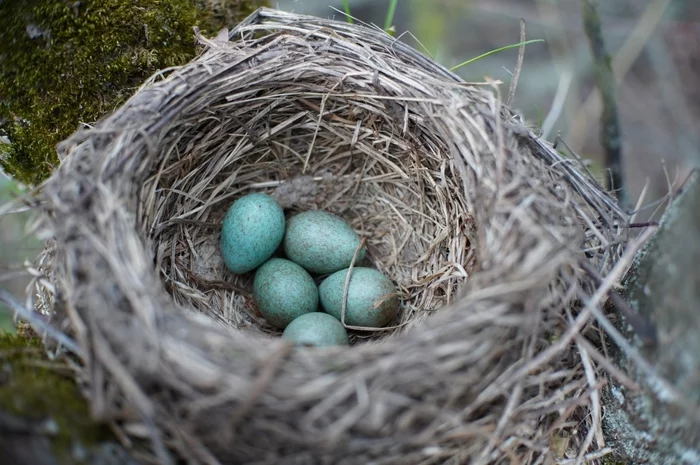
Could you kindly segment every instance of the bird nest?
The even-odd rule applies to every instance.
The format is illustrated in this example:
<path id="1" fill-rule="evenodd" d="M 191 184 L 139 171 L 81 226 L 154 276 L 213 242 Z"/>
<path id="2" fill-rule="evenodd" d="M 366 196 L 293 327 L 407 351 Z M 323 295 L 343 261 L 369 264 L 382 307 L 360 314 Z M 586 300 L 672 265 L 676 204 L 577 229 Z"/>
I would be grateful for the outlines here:
<path id="1" fill-rule="evenodd" d="M 78 132 L 59 147 L 62 165 L 40 191 L 35 205 L 51 238 L 40 260 L 39 307 L 62 323 L 82 359 L 80 374 L 95 416 L 112 423 L 126 443 L 141 447 L 161 463 L 224 464 L 326 464 L 549 463 L 597 450 L 601 444 L 598 366 L 583 335 L 600 337 L 585 307 L 599 287 L 580 264 L 605 276 L 618 260 L 626 238 L 626 217 L 574 158 L 563 158 L 500 102 L 497 85 L 471 85 L 378 29 L 261 9 L 225 36 L 201 40 L 204 52 L 188 65 L 163 71 L 146 82 L 128 102 L 93 127 Z M 369 264 L 391 277 L 400 292 L 401 310 L 391 327 L 382 331 L 352 331 L 350 347 L 294 348 L 263 320 L 251 300 L 252 276 L 226 273 L 218 249 L 221 219 L 235 198 L 253 191 L 273 194 L 288 213 L 322 208 L 342 216 L 366 239 Z"/>

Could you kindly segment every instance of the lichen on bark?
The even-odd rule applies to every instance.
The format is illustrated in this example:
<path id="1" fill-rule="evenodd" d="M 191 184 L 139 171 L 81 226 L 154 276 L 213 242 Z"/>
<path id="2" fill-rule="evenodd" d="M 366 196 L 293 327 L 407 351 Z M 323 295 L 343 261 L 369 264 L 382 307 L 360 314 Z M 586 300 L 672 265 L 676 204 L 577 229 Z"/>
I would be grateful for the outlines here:
<path id="1" fill-rule="evenodd" d="M 628 301 L 636 312 L 656 326 L 658 334 L 658 344 L 644 346 L 624 324 L 620 326 L 658 375 L 662 377 L 683 397 L 686 407 L 681 407 L 673 400 L 665 387 L 651 379 L 628 359 L 622 351 L 613 347 L 611 353 L 616 364 L 621 367 L 643 388 L 635 393 L 611 379 L 604 398 L 606 409 L 603 419 L 607 443 L 615 449 L 617 457 L 627 465 L 654 463 L 669 465 L 697 465 L 700 461 L 700 333 L 700 315 L 697 310 L 700 299 L 700 276 L 695 269 L 700 260 L 700 185 L 696 174 L 665 213 L 658 231 L 636 259 L 623 283 Z"/>
<path id="2" fill-rule="evenodd" d="M 0 135 L 9 138 L 10 144 L 0 143 L 0 166 L 6 173 L 27 184 L 37 184 L 47 177 L 58 163 L 55 145 L 79 128 L 80 124 L 94 122 L 121 104 L 149 76 L 159 69 L 184 64 L 193 58 L 197 51 L 192 27 L 198 25 L 205 35 L 212 35 L 224 27 L 231 27 L 258 7 L 266 5 L 268 0 L 1 0 L 0 6 Z"/>

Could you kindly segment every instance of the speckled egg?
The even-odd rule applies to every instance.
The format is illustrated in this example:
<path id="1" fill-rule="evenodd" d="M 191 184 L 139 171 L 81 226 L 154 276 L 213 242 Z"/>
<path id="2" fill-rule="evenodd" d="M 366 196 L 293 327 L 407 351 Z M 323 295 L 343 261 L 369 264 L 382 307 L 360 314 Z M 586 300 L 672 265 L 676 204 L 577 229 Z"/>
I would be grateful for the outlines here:
<path id="1" fill-rule="evenodd" d="M 294 319 L 304 314 L 317 311 L 319 298 L 317 286 L 309 274 L 300 266 L 288 260 L 277 258 L 272 258 L 262 265 L 256 272 L 253 285 L 253 297 L 259 311 L 270 324 L 278 328 L 283 329 Z"/>
<path id="2" fill-rule="evenodd" d="M 220 246 L 223 260 L 227 268 L 232 272 L 238 274 L 245 273 L 258 267 L 271 257 L 280 244 L 284 236 L 285 226 L 285 218 L 283 210 L 271 196 L 261 193 L 252 193 L 244 196 L 236 200 L 229 209 L 224 218 L 222 226 Z"/>
<path id="3" fill-rule="evenodd" d="M 350 266 L 355 252 L 360 243 L 360 237 L 341 217 L 324 211 L 307 211 L 294 216 L 287 221 L 287 228 L 283 242 L 284 251 L 288 258 L 311 272 L 321 274 L 329 274 Z M 358 255 L 357 263 L 365 257 L 366 251 L 364 246 Z"/>
<path id="4" fill-rule="evenodd" d="M 293 342 L 298 345 L 315 346 L 319 347 L 341 345 L 349 345 L 347 332 L 341 323 L 335 318 L 325 313 L 317 312 L 313 312 L 302 315 L 295 319 L 287 326 L 282 335 L 282 338 Z"/>
<path id="5" fill-rule="evenodd" d="M 385 326 L 398 314 L 399 304 L 395 286 L 390 279 L 375 269 L 363 267 L 354 267 L 350 279 L 345 317 L 345 324 L 352 326 L 377 327 Z M 326 312 L 340 320 L 341 316 L 347 269 L 332 274 L 319 285 L 319 295 L 321 303 Z"/>

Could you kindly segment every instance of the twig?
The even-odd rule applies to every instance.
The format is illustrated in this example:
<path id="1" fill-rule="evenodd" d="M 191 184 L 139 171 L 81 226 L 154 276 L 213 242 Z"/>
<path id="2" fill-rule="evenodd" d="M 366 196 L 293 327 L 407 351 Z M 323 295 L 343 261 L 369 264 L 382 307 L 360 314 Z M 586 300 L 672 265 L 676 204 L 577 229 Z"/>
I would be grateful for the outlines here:
<path id="1" fill-rule="evenodd" d="M 583 0 L 583 16 L 584 28 L 590 44 L 594 62 L 596 79 L 603 105 L 601 121 L 601 144 L 604 148 L 606 168 L 610 171 L 610 183 L 607 187 L 613 191 L 617 191 L 617 199 L 624 208 L 627 203 L 626 189 L 624 183 L 622 164 L 622 143 L 617 104 L 616 87 L 610 56 L 606 49 L 601 29 L 601 21 L 597 6 L 597 0 Z"/>
<path id="2" fill-rule="evenodd" d="M 629 222 L 634 223 L 646 197 L 647 192 L 650 185 L 649 179 L 647 179 L 637 200 L 637 202 L 633 210 L 630 215 Z"/>
<path id="3" fill-rule="evenodd" d="M 588 352 L 582 344 L 576 344 L 579 350 L 579 354 L 584 368 L 585 375 L 591 389 L 590 397 L 591 403 L 591 419 L 592 423 L 581 447 L 575 465 L 579 465 L 583 463 L 585 453 L 591 445 L 594 438 L 598 440 L 598 446 L 604 446 L 604 439 L 600 423 L 601 419 L 600 390 L 596 382 L 596 374 L 591 363 Z"/>
<path id="4" fill-rule="evenodd" d="M 613 71 L 618 85 L 624 78 L 643 50 L 645 45 L 654 32 L 671 0 L 656 0 L 648 6 L 644 13 L 616 55 L 612 65 Z M 572 129 L 567 138 L 571 146 L 580 149 L 587 133 L 590 119 L 597 117 L 601 110 L 601 101 L 596 92 L 592 91 L 588 96 L 583 104 L 576 113 L 570 126 Z"/>
<path id="5" fill-rule="evenodd" d="M 29 323 L 38 333 L 44 333 L 74 353 L 82 358 L 83 353 L 79 346 L 70 338 L 58 330 L 42 319 L 40 315 L 33 311 L 27 308 L 19 302 L 6 290 L 0 288 L 0 300 L 7 305 L 23 319 Z"/>
<path id="6" fill-rule="evenodd" d="M 585 337 L 579 334 L 575 338 L 577 343 L 587 350 L 588 354 L 593 359 L 600 365 L 602 369 L 615 379 L 619 383 L 632 391 L 638 391 L 642 388 L 637 383 L 632 380 L 618 368 L 613 365 L 611 361 L 606 358 L 605 355 L 600 353 Z"/>
<path id="7" fill-rule="evenodd" d="M 353 269 L 359 254 L 367 239 L 363 236 L 361 239 L 360 243 L 356 249 L 346 275 L 346 278 L 344 286 L 344 292 L 342 301 L 341 314 L 341 323 L 347 328 L 345 321 L 347 302 L 349 287 Z"/>
<path id="8" fill-rule="evenodd" d="M 606 317 L 598 306 L 589 304 L 585 307 L 590 310 L 596 320 L 602 328 L 621 350 L 647 377 L 647 385 L 651 387 L 657 396 L 658 399 L 667 402 L 673 402 L 690 412 L 696 412 L 692 417 L 696 419 L 700 419 L 700 414 L 678 389 L 657 373 L 653 366 L 649 364 L 639 352 L 617 329 L 610 320 Z M 647 229 L 637 237 L 634 244 L 644 244 L 653 233 L 653 229 Z M 610 275 L 606 278 L 606 282 L 609 281 Z M 627 250 L 623 256 L 624 259 L 627 252 Z M 616 266 L 617 267 L 622 261 L 622 259 Z M 607 287 L 606 292 L 611 288 Z"/>
<path id="9" fill-rule="evenodd" d="M 567 69 L 561 75 L 553 101 L 551 108 L 542 125 L 541 132 L 541 137 L 546 140 L 558 120 L 560 115 L 563 110 L 570 87 L 573 80 L 573 73 Z"/>
<path id="10" fill-rule="evenodd" d="M 682 193 L 687 183 L 697 171 L 697 168 L 692 168 L 684 180 L 680 182 L 677 188 L 673 188 L 663 196 L 654 201 L 652 201 L 645 205 L 642 205 L 642 198 L 640 195 L 640 200 L 637 205 L 630 220 L 633 222 L 637 215 L 643 211 L 647 211 L 651 209 L 654 209 L 652 213 L 648 216 L 652 217 L 656 215 L 660 207 L 659 206 L 670 201 L 668 200 L 674 198 Z M 647 181 L 643 190 L 642 194 L 644 194 L 648 185 Z"/>
<path id="11" fill-rule="evenodd" d="M 660 221 L 646 221 L 648 222 L 630 223 L 627 227 L 634 228 L 639 228 L 654 227 L 658 227 L 660 223 L 658 222 Z"/>
<path id="12" fill-rule="evenodd" d="M 585 463 L 600 459 L 612 453 L 613 453 L 613 449 L 609 447 L 606 447 L 598 451 L 592 452 L 583 456 L 583 461 Z M 566 459 L 557 461 L 557 465 L 570 465 L 575 463 L 579 459 L 575 458 L 573 459 Z"/>
<path id="13" fill-rule="evenodd" d="M 648 385 L 652 387 L 657 396 L 660 400 L 673 402 L 691 412 L 695 410 L 694 418 L 700 418 L 700 412 L 693 408 L 683 395 L 674 386 L 661 376 L 657 372 L 632 345 L 617 329 L 613 324 L 602 312 L 598 307 L 591 307 L 591 311 L 598 322 L 603 329 L 624 353 L 646 376 L 648 381 Z"/>
<path id="14" fill-rule="evenodd" d="M 589 320 L 591 313 L 595 316 L 602 315 L 598 307 L 604 296 L 613 288 L 629 267 L 637 253 L 646 242 L 650 235 L 651 229 L 646 231 L 629 243 L 625 251 L 592 296 L 586 298 L 586 303 L 574 321 L 570 324 L 566 332 L 555 342 L 509 376 L 507 381 L 503 382 L 499 389 L 483 391 L 476 401 L 486 402 L 491 400 L 513 381 L 533 371 L 537 368 L 547 363 L 557 354 L 564 350 L 576 337 Z"/>
<path id="15" fill-rule="evenodd" d="M 657 331 L 655 326 L 641 315 L 633 310 L 631 307 L 621 296 L 611 289 L 608 294 L 615 308 L 623 315 L 634 331 L 645 345 L 650 346 L 657 344 Z M 602 279 L 590 265 L 584 261 L 580 261 L 581 268 L 600 285 L 602 283 Z"/>
<path id="16" fill-rule="evenodd" d="M 506 104 L 509 108 L 515 99 L 516 89 L 523 65 L 525 49 L 526 33 L 525 21 L 521 17 L 520 22 L 520 42 L 521 44 L 518 50 L 518 54 L 513 76 L 510 84 L 507 102 Z"/>
<path id="17" fill-rule="evenodd" d="M 385 331 L 400 328 L 409 323 L 409 321 L 403 323 L 399 325 L 387 327 L 374 327 L 354 326 L 346 324 L 345 319 L 350 280 L 351 278 L 353 269 L 360 251 L 366 242 L 366 238 L 362 237 L 360 244 L 357 247 L 350 265 L 347 271 L 342 302 L 341 315 L 341 322 L 346 329 L 365 331 Z"/>
<path id="18" fill-rule="evenodd" d="M 590 181 L 594 183 L 594 185 L 602 190 L 602 188 L 593 174 L 589 169 L 587 163 L 583 160 L 579 154 L 572 149 L 564 139 L 557 135 L 553 143 L 554 148 L 557 148 L 560 144 L 563 145 L 571 157 L 575 159 L 578 163 L 579 167 L 587 174 Z"/>

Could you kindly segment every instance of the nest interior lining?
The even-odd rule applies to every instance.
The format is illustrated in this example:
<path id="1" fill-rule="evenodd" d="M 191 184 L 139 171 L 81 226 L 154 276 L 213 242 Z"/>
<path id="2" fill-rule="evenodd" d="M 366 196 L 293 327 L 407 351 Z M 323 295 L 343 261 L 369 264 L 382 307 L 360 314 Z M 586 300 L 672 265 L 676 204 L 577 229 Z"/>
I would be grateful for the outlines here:
<path id="1" fill-rule="evenodd" d="M 140 222 L 158 248 L 156 261 L 170 292 L 178 303 L 216 317 L 236 327 L 251 327 L 275 332 L 256 312 L 250 296 L 251 275 L 235 276 L 225 270 L 218 249 L 220 225 L 225 211 L 236 197 L 254 191 L 271 193 L 290 214 L 310 209 L 323 209 L 342 215 L 367 241 L 369 263 L 395 280 L 402 298 L 402 311 L 393 325 L 401 325 L 425 312 L 440 308 L 453 299 L 458 284 L 464 281 L 475 257 L 470 252 L 468 234 L 472 219 L 463 200 L 463 193 L 457 171 L 446 147 L 415 124 L 410 115 L 408 121 L 413 129 L 405 139 L 388 113 L 384 102 L 362 95 L 320 95 L 307 84 L 269 86 L 265 81 L 248 87 L 243 95 L 225 91 L 210 95 L 172 127 L 163 151 L 168 154 L 166 162 L 143 183 L 143 191 L 153 193 L 147 197 Z M 330 81 L 334 70 L 318 68 L 316 75 L 305 74 L 310 81 Z M 365 72 L 362 82 L 345 84 L 351 94 L 357 86 L 371 88 L 373 76 Z M 290 69 L 288 75 L 278 71 L 275 81 L 292 83 L 299 70 Z"/>
<path id="2" fill-rule="evenodd" d="M 578 270 L 582 259 L 605 275 L 625 244 L 625 218 L 612 199 L 571 160 L 563 158 L 499 102 L 497 91 L 472 87 L 403 44 L 375 29 L 262 9 L 232 31 L 230 41 L 200 38 L 207 52 L 186 66 L 152 78 L 131 100 L 89 131 L 80 132 L 60 146 L 63 164 L 42 189 L 36 204 L 53 239 L 39 263 L 47 279 L 37 280 L 42 305 L 63 319 L 88 356 L 82 372 L 96 416 L 128 423 L 125 433 L 150 439 L 150 453 L 166 464 L 174 454 L 192 463 L 321 464 L 517 463 L 532 465 L 563 457 L 552 447 L 552 435 L 568 435 L 575 452 L 595 449 L 600 416 L 590 395 L 597 381 L 585 373 L 576 345 L 552 345 L 568 328 L 579 301 L 594 293 L 597 284 Z M 368 238 L 370 261 L 400 285 L 405 306 L 399 321 L 411 321 L 399 334 L 347 348 L 293 350 L 279 339 L 270 339 L 245 300 L 250 278 L 226 274 L 217 257 L 219 221 L 234 198 L 252 190 L 272 192 L 290 212 L 322 207 L 341 214 Z"/>

